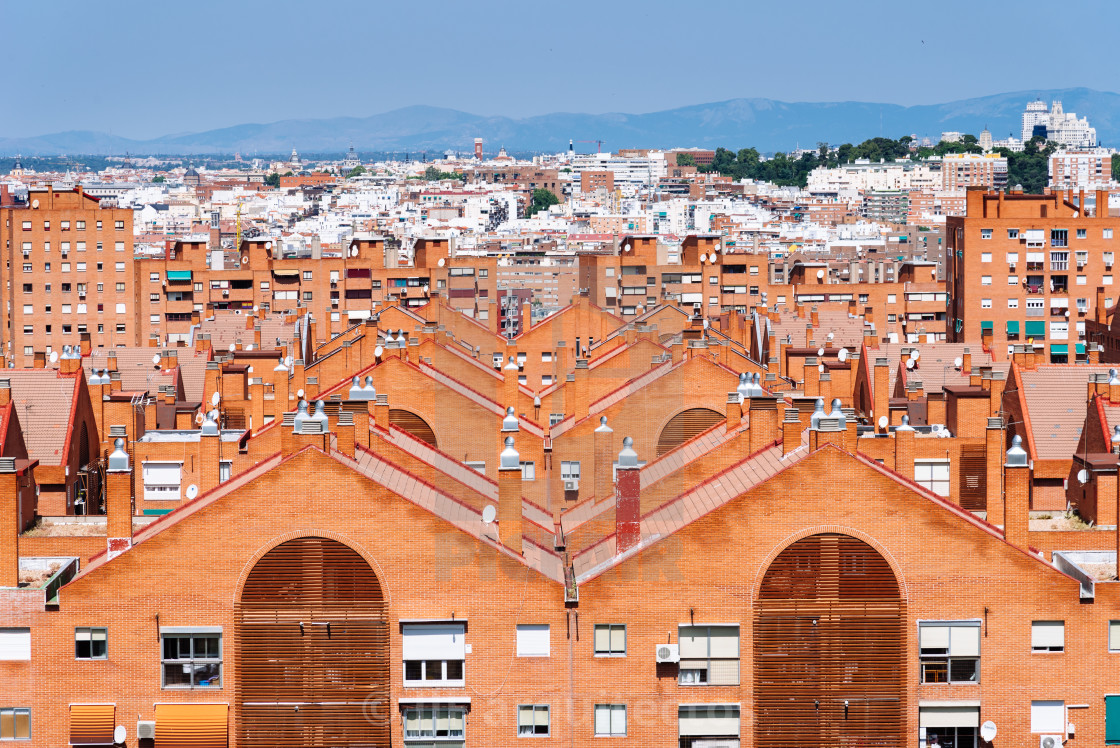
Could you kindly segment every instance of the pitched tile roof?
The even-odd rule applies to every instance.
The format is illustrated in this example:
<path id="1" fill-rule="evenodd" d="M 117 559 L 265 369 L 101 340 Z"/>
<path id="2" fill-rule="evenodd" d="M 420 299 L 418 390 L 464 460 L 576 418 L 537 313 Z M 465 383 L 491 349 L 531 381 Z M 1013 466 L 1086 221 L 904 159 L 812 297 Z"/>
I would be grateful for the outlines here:
<path id="1" fill-rule="evenodd" d="M 818 310 L 818 324 L 813 331 L 814 339 L 818 345 L 824 345 L 826 335 L 831 332 L 834 336 L 832 342 L 834 346 L 853 346 L 857 348 L 863 343 L 864 317 L 850 317 L 846 310 L 834 309 L 825 307 Z M 793 309 L 783 307 L 779 312 L 779 320 L 771 325 L 779 345 L 789 337 L 795 347 L 805 346 L 805 328 L 811 321 L 808 309 L 804 318 L 798 317 Z"/>
<path id="2" fill-rule="evenodd" d="M 212 317 L 207 317 L 202 320 L 196 333 L 210 334 L 212 347 L 215 352 L 227 352 L 230 344 L 241 343 L 246 345 L 254 343 L 254 330 L 245 328 L 247 317 L 228 310 L 215 310 Z M 275 348 L 279 338 L 281 347 L 289 346 L 296 333 L 296 318 L 293 314 L 271 313 L 265 316 L 258 313 L 257 321 L 261 326 L 261 343 L 264 348 Z"/>
<path id="3" fill-rule="evenodd" d="M 979 345 L 939 342 L 935 344 L 881 344 L 879 348 L 867 350 L 872 367 L 876 358 L 887 358 L 890 363 L 890 383 L 889 394 L 893 394 L 898 375 L 899 363 L 904 361 L 903 350 L 918 350 L 919 356 L 915 369 L 908 371 L 907 382 L 912 375 L 921 381 L 925 393 L 940 392 L 945 384 L 967 384 L 970 372 L 958 370 L 955 366 L 955 359 L 963 356 L 965 347 L 970 349 L 973 366 L 990 367 L 996 370 L 1009 371 L 1010 362 L 993 362 L 990 353 L 984 352 Z"/>
<path id="4" fill-rule="evenodd" d="M 12 402 L 21 425 L 29 458 L 40 462 L 43 466 L 57 466 L 63 463 L 71 427 L 79 380 L 76 376 L 64 376 L 54 369 L 8 369 L 2 375 L 10 380 Z"/>
<path id="5" fill-rule="evenodd" d="M 1108 374 L 1110 365 L 1092 366 L 1075 364 L 1071 365 L 1042 365 L 1033 370 L 1018 369 L 1022 383 L 1022 394 L 1028 413 L 1036 459 L 1070 460 L 1077 447 L 1086 417 L 1087 405 L 1087 382 L 1089 374 Z"/>

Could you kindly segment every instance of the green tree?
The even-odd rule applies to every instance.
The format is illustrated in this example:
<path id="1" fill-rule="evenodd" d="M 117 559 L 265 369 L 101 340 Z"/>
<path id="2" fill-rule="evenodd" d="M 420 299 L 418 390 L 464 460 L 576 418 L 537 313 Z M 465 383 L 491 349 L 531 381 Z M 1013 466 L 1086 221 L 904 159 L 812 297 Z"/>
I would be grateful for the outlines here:
<path id="1" fill-rule="evenodd" d="M 1111 166 L 1112 176 L 1113 180 L 1120 181 L 1120 157 L 1114 156 L 1111 162 Z"/>
<path id="2" fill-rule="evenodd" d="M 280 176 L 277 172 L 273 172 L 266 177 L 264 181 L 266 185 L 273 187 L 279 187 L 280 181 Z"/>
<path id="3" fill-rule="evenodd" d="M 676 166 L 695 166 L 696 164 L 692 155 L 687 153 L 676 153 Z"/>
<path id="4" fill-rule="evenodd" d="M 154 184 L 163 184 L 166 180 L 163 175 L 157 175 L 150 181 Z"/>
<path id="5" fill-rule="evenodd" d="M 440 177 L 440 171 L 437 167 L 433 166 L 429 166 L 425 169 L 423 177 L 427 181 L 438 181 Z"/>
<path id="6" fill-rule="evenodd" d="M 358 165 L 352 169 L 346 174 L 346 178 L 353 178 L 361 175 L 367 172 L 362 165 Z"/>
<path id="7" fill-rule="evenodd" d="M 542 211 L 547 211 L 549 207 L 559 203 L 559 199 L 554 193 L 547 189 L 542 188 L 538 188 L 533 191 L 531 201 L 526 213 L 526 218 L 532 217 L 535 214 Z"/>

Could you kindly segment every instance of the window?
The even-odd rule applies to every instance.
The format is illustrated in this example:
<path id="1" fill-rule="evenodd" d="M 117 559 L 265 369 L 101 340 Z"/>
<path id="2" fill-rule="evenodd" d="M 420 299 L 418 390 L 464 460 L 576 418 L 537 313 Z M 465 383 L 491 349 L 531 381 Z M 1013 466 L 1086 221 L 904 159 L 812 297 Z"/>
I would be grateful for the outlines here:
<path id="1" fill-rule="evenodd" d="M 84 231 L 86 228 L 86 221 L 82 220 L 75 221 L 75 226 L 76 230 L 80 231 Z"/>
<path id="2" fill-rule="evenodd" d="M 626 653 L 626 626 L 622 624 L 596 624 L 594 628 L 594 652 L 596 656 L 603 656 L 624 657 Z"/>
<path id="3" fill-rule="evenodd" d="M 30 263 L 24 263 L 22 267 L 23 267 L 23 272 L 29 273 L 32 272 L 32 264 Z"/>
<path id="4" fill-rule="evenodd" d="M 984 252 L 986 253 L 981 253 L 981 262 L 988 263 L 992 262 L 992 253 L 988 252 Z"/>
<path id="5" fill-rule="evenodd" d="M 103 226 L 102 222 L 103 221 L 99 220 L 95 222 L 95 227 L 98 231 L 102 230 Z"/>
<path id="6" fill-rule="evenodd" d="M 1103 239 L 1113 239 L 1113 228 L 1104 228 L 1103 231 Z"/>
<path id="7" fill-rule="evenodd" d="M 990 275 L 982 275 L 981 278 L 981 285 L 990 286 L 992 282 L 992 279 Z"/>
<path id="8" fill-rule="evenodd" d="M 86 263 L 82 262 L 78 262 L 76 265 L 76 272 L 84 272 L 88 269 Z"/>
<path id="9" fill-rule="evenodd" d="M 1105 745 L 1120 745 L 1120 695 L 1105 695 Z"/>
<path id="10" fill-rule="evenodd" d="M 31 729 L 30 708 L 0 708 L 0 740 L 31 740 Z"/>
<path id="11" fill-rule="evenodd" d="M 30 221 L 23 221 L 22 224 L 22 230 L 31 230 L 32 228 L 32 222 Z"/>
<path id="12" fill-rule="evenodd" d="M 68 262 L 62 262 L 61 265 L 61 272 L 65 273 L 69 273 L 71 270 L 71 264 Z"/>
<path id="13" fill-rule="evenodd" d="M 550 413 L 549 418 L 549 425 L 550 427 L 554 426 L 564 420 L 564 413 Z"/>
<path id="14" fill-rule="evenodd" d="M 550 657 L 550 628 L 548 624 L 517 624 L 516 629 L 516 653 L 518 657 Z"/>
<path id="15" fill-rule="evenodd" d="M 119 252 L 123 252 L 125 249 L 125 242 L 121 241 L 117 241 L 115 244 L 115 251 Z"/>
<path id="16" fill-rule="evenodd" d="M 116 332 L 122 334 L 126 332 L 126 325 L 122 323 L 116 325 Z"/>
<path id="17" fill-rule="evenodd" d="M 402 657 L 404 669 L 404 684 L 408 687 L 462 687 L 464 683 L 465 641 L 466 624 L 460 623 L 440 624 L 405 624 L 402 628 Z"/>
<path id="18" fill-rule="evenodd" d="M 31 659 L 31 645 L 30 628 L 24 627 L 22 628 L 0 628 L 0 661 L 19 661 Z"/>
<path id="19" fill-rule="evenodd" d="M 985 299 L 981 299 L 981 309 L 988 309 L 992 308 L 992 300 L 989 298 Z"/>
<path id="20" fill-rule="evenodd" d="M 735 625 L 723 626 L 680 626 L 678 633 L 680 655 L 679 674 L 679 683 L 683 685 L 739 685 L 739 627 Z"/>
<path id="21" fill-rule="evenodd" d="M 462 706 L 429 706 L 431 707 L 410 708 L 403 710 L 405 735 L 405 741 L 422 740 L 455 740 L 462 741 L 465 737 L 465 718 L 466 708 Z"/>
<path id="22" fill-rule="evenodd" d="M 104 268 L 103 263 L 101 262 L 97 262 L 96 265 L 96 271 L 98 272 L 102 272 Z"/>
<path id="23" fill-rule="evenodd" d="M 1032 652 L 1064 652 L 1064 621 L 1033 621 L 1031 633 L 1032 637 Z"/>
<path id="24" fill-rule="evenodd" d="M 313 279 L 313 271 L 305 271 L 307 270 L 303 271 L 303 280 L 307 280 L 309 281 Z"/>
<path id="25" fill-rule="evenodd" d="M 1064 229 L 1052 229 L 1050 233 L 1051 235 L 1051 246 L 1056 247 L 1064 247 L 1068 246 L 1068 230 Z"/>
<path id="26" fill-rule="evenodd" d="M 222 660 L 221 647 L 221 632 L 207 629 L 203 631 L 161 629 L 162 651 L 162 688 L 220 688 Z"/>
<path id="27" fill-rule="evenodd" d="M 124 272 L 125 270 L 125 263 L 123 262 L 119 262 L 115 263 L 115 270 L 118 272 Z"/>
<path id="28" fill-rule="evenodd" d="M 535 461 L 522 461 L 520 462 L 522 477 L 522 481 L 535 481 Z"/>
<path id="29" fill-rule="evenodd" d="M 915 473 L 915 481 L 924 487 L 941 496 L 946 497 L 950 496 L 950 460 L 916 460 L 914 465 Z"/>
<path id="30" fill-rule="evenodd" d="M 101 627 L 77 627 L 75 631 L 75 659 L 107 659 L 107 628 Z"/>
<path id="31" fill-rule="evenodd" d="M 1083 228 L 1078 228 L 1080 229 L 1076 229 L 1076 239 L 1085 239 L 1087 236 L 1087 230 Z"/>
<path id="32" fill-rule="evenodd" d="M 33 305 L 23 305 L 22 310 L 24 315 L 34 314 L 33 309 Z"/>
<path id="33" fill-rule="evenodd" d="M 1008 239 L 1019 239 L 1019 231 L 1017 228 L 1013 228 L 1007 230 Z"/>
<path id="34" fill-rule="evenodd" d="M 160 282 L 160 275 L 158 272 L 150 273 L 149 278 L 150 282 Z"/>
<path id="35" fill-rule="evenodd" d="M 118 230 L 124 230 L 125 226 L 125 222 L 122 220 L 119 220 L 115 221 L 115 229 Z"/>
<path id="36" fill-rule="evenodd" d="M 887 297 L 887 302 L 888 304 L 892 304 L 896 303 L 897 297 L 896 299 L 896 294 L 888 294 Z"/>
<path id="37" fill-rule="evenodd" d="M 594 736 L 602 736 L 621 737 L 626 735 L 626 704 L 596 704 L 595 709 Z"/>
<path id="38" fill-rule="evenodd" d="M 1120 620 L 1113 620 L 1109 622 L 1108 635 L 1108 650 L 1111 652 L 1120 652 Z"/>
<path id="39" fill-rule="evenodd" d="M 980 636 L 979 622 L 935 622 L 919 622 L 919 639 L 922 683 L 958 683 L 977 682 L 979 678 Z"/>
<path id="40" fill-rule="evenodd" d="M 1064 701 L 1054 700 L 1031 700 L 1031 733 L 1041 733 L 1066 734 L 1066 727 L 1065 706 Z"/>
<path id="41" fill-rule="evenodd" d="M 992 229 L 981 229 L 981 239 L 988 240 L 992 238 Z"/>
<path id="42" fill-rule="evenodd" d="M 229 480 L 232 474 L 232 461 L 223 460 L 219 462 L 219 482 L 223 483 Z M 158 315 L 153 315 L 156 319 L 158 322 Z"/>
<path id="43" fill-rule="evenodd" d="M 1018 309 L 1018 299 L 1007 299 L 1007 305 L 1009 309 Z"/>
<path id="44" fill-rule="evenodd" d="M 562 480 L 578 480 L 580 477 L 580 461 L 561 461 L 561 476 Z"/>
<path id="45" fill-rule="evenodd" d="M 550 710 L 548 705 L 518 705 L 518 737 L 539 736 L 548 736 L 550 728 Z"/>
<path id="46" fill-rule="evenodd" d="M 51 265 L 49 262 L 45 262 L 47 263 L 44 263 L 44 272 L 50 272 L 51 270 Z"/>
<path id="47" fill-rule="evenodd" d="M 976 748 L 979 723 L 979 706 L 920 706 L 919 711 L 919 746 L 938 746 L 942 748 Z"/>
<path id="48" fill-rule="evenodd" d="M 694 745 L 702 739 L 738 738 L 740 733 L 740 706 L 736 704 L 697 704 L 693 705 L 679 705 L 678 710 L 680 745 Z M 737 739 L 717 742 L 738 743 Z"/>

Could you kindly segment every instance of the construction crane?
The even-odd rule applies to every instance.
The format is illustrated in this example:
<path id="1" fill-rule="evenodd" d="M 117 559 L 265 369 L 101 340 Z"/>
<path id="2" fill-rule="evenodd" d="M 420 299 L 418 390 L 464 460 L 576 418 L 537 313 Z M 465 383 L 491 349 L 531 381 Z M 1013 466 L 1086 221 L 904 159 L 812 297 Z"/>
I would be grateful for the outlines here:
<path id="1" fill-rule="evenodd" d="M 597 143 L 597 153 L 601 153 L 601 146 L 604 141 L 600 140 L 579 140 L 575 142 L 586 143 Z"/>

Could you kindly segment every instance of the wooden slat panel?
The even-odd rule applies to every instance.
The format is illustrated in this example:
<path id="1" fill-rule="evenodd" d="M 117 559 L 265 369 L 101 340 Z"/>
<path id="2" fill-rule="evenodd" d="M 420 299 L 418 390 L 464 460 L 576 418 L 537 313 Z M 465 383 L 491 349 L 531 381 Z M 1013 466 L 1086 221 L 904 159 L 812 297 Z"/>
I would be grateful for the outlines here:
<path id="1" fill-rule="evenodd" d="M 858 539 L 833 533 L 801 539 L 782 552 L 770 565 L 760 591 L 755 624 L 755 747 L 768 748 L 854 746 L 859 745 L 902 746 L 904 705 L 903 606 L 891 566 L 873 549 Z"/>
<path id="2" fill-rule="evenodd" d="M 156 719 L 155 748 L 226 748 L 228 744 L 228 704 L 156 704 Z"/>
<path id="3" fill-rule="evenodd" d="M 981 445 L 962 446 L 959 464 L 959 490 L 961 507 L 970 511 L 986 511 L 986 464 L 985 447 Z"/>
<path id="4" fill-rule="evenodd" d="M 409 411 L 401 409 L 389 409 L 389 423 L 411 434 L 417 438 L 427 443 L 434 448 L 438 448 L 434 431 L 421 417 Z"/>
<path id="5" fill-rule="evenodd" d="M 724 414 L 705 408 L 694 408 L 685 411 L 673 417 L 664 427 L 658 440 L 657 455 L 660 456 L 672 450 L 718 423 L 725 420 Z"/>
<path id="6" fill-rule="evenodd" d="M 113 735 L 115 727 L 115 706 L 111 704 L 88 705 L 72 704 L 70 708 L 70 737 L 69 741 L 71 745 L 109 745 L 113 743 Z"/>
<path id="7" fill-rule="evenodd" d="M 258 561 L 246 582 L 237 611 L 239 666 L 237 686 L 238 746 L 389 746 L 389 634 L 387 608 L 375 573 L 358 553 L 336 541 L 320 538 L 301 538 L 278 545 Z"/>

